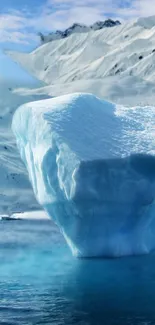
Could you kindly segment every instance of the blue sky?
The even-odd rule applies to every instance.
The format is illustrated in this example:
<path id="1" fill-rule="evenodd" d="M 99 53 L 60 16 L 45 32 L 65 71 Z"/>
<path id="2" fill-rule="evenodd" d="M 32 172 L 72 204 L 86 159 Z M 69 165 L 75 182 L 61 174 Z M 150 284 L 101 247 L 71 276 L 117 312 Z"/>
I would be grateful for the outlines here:
<path id="1" fill-rule="evenodd" d="M 37 46 L 39 39 L 37 35 L 39 31 L 46 33 L 58 29 L 64 29 L 75 22 L 90 24 L 98 20 L 102 20 L 108 17 L 112 17 L 123 20 L 132 19 L 143 16 L 155 15 L 155 0 L 5 0 L 0 2 L 0 74 L 7 68 L 8 73 L 12 71 L 14 72 L 15 66 L 2 54 L 2 50 L 6 48 L 10 48 L 14 50 L 29 51 Z"/>

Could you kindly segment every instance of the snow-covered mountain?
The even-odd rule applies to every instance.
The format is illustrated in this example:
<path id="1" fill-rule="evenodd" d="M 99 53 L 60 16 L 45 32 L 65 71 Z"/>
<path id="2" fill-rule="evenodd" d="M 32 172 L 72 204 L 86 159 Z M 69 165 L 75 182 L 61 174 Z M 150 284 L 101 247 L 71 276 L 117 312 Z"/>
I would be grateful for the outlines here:
<path id="1" fill-rule="evenodd" d="M 58 30 L 55 32 L 51 32 L 51 33 L 47 35 L 42 35 L 44 34 L 40 33 L 39 34 L 41 41 L 43 44 L 57 39 L 62 39 L 67 37 L 74 33 L 84 33 L 88 32 L 92 30 L 98 30 L 102 29 L 106 27 L 113 27 L 121 24 L 120 21 L 117 20 L 115 21 L 111 19 L 108 19 L 104 21 L 98 21 L 95 23 L 89 26 L 83 24 L 79 24 L 75 23 L 70 27 L 63 31 Z"/>
<path id="2" fill-rule="evenodd" d="M 94 23 L 94 29 L 83 33 L 78 31 L 65 38 L 58 39 L 54 41 L 44 44 L 31 53 L 26 53 L 8 52 L 14 61 L 18 62 L 31 74 L 39 79 L 44 81 L 47 85 L 46 91 L 49 95 L 54 96 L 75 92 L 90 92 L 101 97 L 121 104 L 132 105 L 154 105 L 155 99 L 155 16 L 146 18 L 140 18 L 134 21 L 124 23 L 111 28 L 103 28 L 98 30 L 94 30 L 96 25 Z M 80 27 L 75 25 L 75 30 Z"/>

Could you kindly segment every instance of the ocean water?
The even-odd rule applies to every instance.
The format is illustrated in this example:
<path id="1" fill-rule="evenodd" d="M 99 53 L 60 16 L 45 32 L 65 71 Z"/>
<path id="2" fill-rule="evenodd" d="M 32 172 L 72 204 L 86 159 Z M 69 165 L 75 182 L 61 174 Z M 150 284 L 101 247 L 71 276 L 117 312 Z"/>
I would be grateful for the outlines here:
<path id="1" fill-rule="evenodd" d="M 56 226 L 50 220 L 34 221 L 0 221 L 0 324 L 13 325 L 46 324 L 53 325 L 69 325 L 73 324 L 82 325 L 132 325 L 146 325 L 155 324 L 155 255 L 151 255 L 139 257 L 115 259 L 77 259 L 73 258 L 63 238 L 60 234 Z"/>

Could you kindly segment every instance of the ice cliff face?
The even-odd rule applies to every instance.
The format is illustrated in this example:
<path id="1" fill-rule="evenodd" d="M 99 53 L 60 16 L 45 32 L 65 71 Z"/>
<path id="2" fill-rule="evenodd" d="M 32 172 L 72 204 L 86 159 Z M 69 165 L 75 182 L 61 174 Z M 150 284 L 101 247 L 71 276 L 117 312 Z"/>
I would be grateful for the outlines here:
<path id="1" fill-rule="evenodd" d="M 155 151 L 154 122 L 155 112 L 153 107 L 144 108 L 140 107 L 130 108 L 117 107 L 109 102 L 103 101 L 90 94 L 80 94 L 79 93 L 22 105 L 15 113 L 12 126 L 21 156 L 27 167 L 36 198 L 56 223 L 66 239 L 74 255 L 82 257 L 89 256 L 118 256 L 147 253 L 155 248 L 155 239 L 154 235 L 155 229 L 154 201 L 155 195 Z"/>

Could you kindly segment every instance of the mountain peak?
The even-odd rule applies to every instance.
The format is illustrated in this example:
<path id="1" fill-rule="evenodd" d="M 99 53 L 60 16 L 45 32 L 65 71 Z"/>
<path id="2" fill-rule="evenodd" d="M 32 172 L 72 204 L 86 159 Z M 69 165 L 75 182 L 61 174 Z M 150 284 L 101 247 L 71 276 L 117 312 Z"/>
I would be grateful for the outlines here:
<path id="1" fill-rule="evenodd" d="M 120 21 L 117 20 L 115 21 L 109 18 L 110 19 L 108 19 L 104 21 L 98 21 L 93 24 L 89 26 L 88 26 L 84 24 L 75 23 L 71 26 L 65 30 L 63 31 L 58 30 L 54 32 L 52 32 L 47 35 L 45 35 L 41 33 L 39 33 L 40 38 L 42 43 L 47 43 L 58 39 L 62 39 L 67 37 L 74 33 L 84 33 L 94 30 L 94 31 L 109 27 L 113 27 L 117 26 L 121 24 Z"/>

